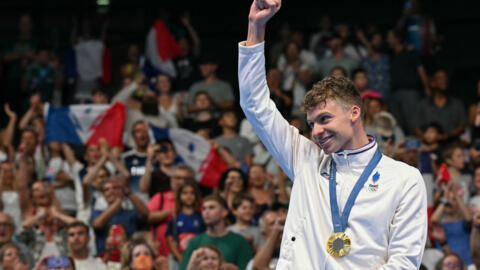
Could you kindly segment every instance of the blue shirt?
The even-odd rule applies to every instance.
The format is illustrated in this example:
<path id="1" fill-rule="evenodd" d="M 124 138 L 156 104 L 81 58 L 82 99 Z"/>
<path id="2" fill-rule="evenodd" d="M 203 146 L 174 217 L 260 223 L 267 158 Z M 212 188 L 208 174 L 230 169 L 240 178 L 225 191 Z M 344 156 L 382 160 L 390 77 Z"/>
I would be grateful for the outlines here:
<path id="1" fill-rule="evenodd" d="M 365 69 L 368 79 L 368 89 L 376 90 L 381 94 L 383 99 L 385 99 L 389 96 L 390 88 L 390 66 L 388 57 L 386 55 L 382 55 L 379 60 L 375 62 L 371 58 L 367 58 L 363 60 L 361 64 L 361 68 Z"/>
<path id="2" fill-rule="evenodd" d="M 130 174 L 130 188 L 132 192 L 136 193 L 140 192 L 139 184 L 141 178 L 145 172 L 145 166 L 147 157 L 146 153 L 138 153 L 135 149 L 127 152 L 122 155 L 122 160 L 125 166 Z"/>
<path id="3" fill-rule="evenodd" d="M 171 221 L 169 222 L 168 227 L 166 232 L 166 236 L 173 236 L 177 242 L 180 235 L 186 233 L 192 233 L 196 235 L 201 233 L 205 231 L 205 228 L 201 214 L 198 211 L 190 215 L 187 215 L 183 213 L 178 213 L 176 217 Z"/>
<path id="4" fill-rule="evenodd" d="M 473 261 L 470 250 L 470 231 L 471 229 L 464 220 L 461 221 L 445 223 L 441 223 L 444 228 L 447 241 L 451 251 L 459 255 L 467 266 L 473 264 Z M 437 248 L 440 248 L 437 243 Z"/>
<path id="5" fill-rule="evenodd" d="M 112 225 L 117 224 L 122 225 L 126 232 L 127 236 L 131 236 L 135 232 L 138 230 L 138 225 L 141 221 L 138 214 L 137 210 L 128 210 L 122 209 L 117 213 L 115 214 L 103 228 L 95 230 L 95 237 L 97 252 L 99 254 L 105 252 L 105 244 L 109 229 Z M 104 211 L 97 210 L 93 210 L 91 216 L 91 223 L 103 213 Z"/>

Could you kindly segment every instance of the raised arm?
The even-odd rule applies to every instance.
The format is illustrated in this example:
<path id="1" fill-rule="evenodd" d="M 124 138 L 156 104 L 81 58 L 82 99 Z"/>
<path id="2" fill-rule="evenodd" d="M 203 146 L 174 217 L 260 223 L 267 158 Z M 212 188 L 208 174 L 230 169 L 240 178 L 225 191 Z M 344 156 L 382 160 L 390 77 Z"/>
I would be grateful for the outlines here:
<path id="1" fill-rule="evenodd" d="M 200 39 L 197 33 L 191 23 L 190 18 L 190 14 L 188 11 L 180 17 L 182 23 L 185 27 L 187 30 L 189 35 L 192 40 L 193 44 L 192 45 L 192 51 L 194 56 L 196 57 L 200 56 L 201 48 L 201 44 Z"/>
<path id="2" fill-rule="evenodd" d="M 17 115 L 15 112 L 11 110 L 9 104 L 5 104 L 4 107 L 5 113 L 8 115 L 9 119 L 5 134 L 3 140 L 2 144 L 6 147 L 9 147 L 12 143 L 12 142 L 14 135 L 15 127 L 17 119 Z"/>
<path id="3" fill-rule="evenodd" d="M 256 133 L 262 141 L 265 146 L 291 180 L 295 179 L 296 161 L 309 157 L 316 157 L 323 158 L 323 154 L 317 145 L 300 135 L 298 130 L 290 125 L 283 117 L 276 107 L 274 103 L 270 98 L 270 92 L 266 83 L 264 48 L 265 24 L 280 8 L 280 1 L 268 0 L 255 0 L 250 9 L 248 28 L 248 36 L 246 42 L 240 42 L 239 47 L 239 55 L 238 70 L 240 94 L 240 104 L 246 116 Z"/>
<path id="4" fill-rule="evenodd" d="M 151 182 L 152 167 L 152 163 L 155 153 L 159 148 L 159 145 L 149 145 L 147 149 L 147 157 L 145 167 L 145 171 L 140 180 L 139 187 L 142 192 L 148 192 L 150 188 Z"/>
<path id="5" fill-rule="evenodd" d="M 278 12 L 281 6 L 281 0 L 254 0 L 252 4 L 250 9 L 247 40 L 245 46 L 252 46 L 260 43 L 264 41 L 266 24 L 271 17 L 277 12 Z"/>

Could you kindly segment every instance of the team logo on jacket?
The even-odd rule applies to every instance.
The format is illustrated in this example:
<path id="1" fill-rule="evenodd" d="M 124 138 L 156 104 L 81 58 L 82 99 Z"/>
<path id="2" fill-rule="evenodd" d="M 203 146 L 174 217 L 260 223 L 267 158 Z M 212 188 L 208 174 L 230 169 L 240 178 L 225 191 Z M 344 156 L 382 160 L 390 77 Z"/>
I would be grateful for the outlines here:
<path id="1" fill-rule="evenodd" d="M 380 176 L 380 175 L 377 170 L 377 172 L 372 176 L 372 182 L 367 188 L 368 191 L 370 192 L 374 192 L 378 191 L 378 186 L 379 186 L 377 182 L 379 180 Z"/>

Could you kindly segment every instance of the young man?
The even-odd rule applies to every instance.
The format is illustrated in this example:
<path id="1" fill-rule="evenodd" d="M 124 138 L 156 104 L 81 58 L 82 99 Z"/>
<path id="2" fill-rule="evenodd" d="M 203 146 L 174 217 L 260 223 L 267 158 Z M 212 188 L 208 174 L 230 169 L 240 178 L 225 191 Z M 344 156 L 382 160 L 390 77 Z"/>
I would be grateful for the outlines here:
<path id="1" fill-rule="evenodd" d="M 251 225 L 250 222 L 252 221 L 255 211 L 255 201 L 251 195 L 244 193 L 240 193 L 235 196 L 232 203 L 232 211 L 235 218 L 236 222 L 228 227 L 227 229 L 232 232 L 242 235 L 252 246 L 252 250 L 257 250 L 263 243 L 259 227 Z"/>
<path id="2" fill-rule="evenodd" d="M 249 243 L 241 236 L 235 233 L 228 231 L 225 223 L 228 212 L 228 208 L 224 199 L 218 196 L 210 195 L 204 198 L 203 203 L 202 215 L 207 231 L 198 235 L 189 242 L 187 249 L 183 252 L 183 256 L 181 268 L 182 270 L 186 269 L 191 256 L 194 251 L 205 244 L 212 244 L 218 247 L 221 251 L 225 262 L 236 265 L 241 270 L 245 269 L 252 256 L 252 252 Z"/>
<path id="3" fill-rule="evenodd" d="M 314 85 L 305 98 L 304 106 L 314 142 L 306 139 L 283 118 L 270 100 L 265 77 L 264 40 L 266 23 L 280 8 L 280 0 L 255 0 L 250 8 L 248 35 L 247 41 L 239 43 L 239 72 L 240 102 L 245 114 L 261 139 L 288 176 L 295 181 L 292 191 L 288 215 L 283 233 L 281 251 L 277 269 L 418 269 L 425 245 L 427 228 L 427 210 L 425 186 L 418 170 L 384 156 L 379 152 L 374 138 L 366 135 L 362 123 L 361 99 L 350 79 L 329 77 Z M 350 195 L 358 195 L 356 200 L 349 200 Z"/>
<path id="4" fill-rule="evenodd" d="M 219 124 L 222 129 L 222 134 L 214 139 L 217 144 L 219 148 L 224 148 L 234 159 L 236 164 L 242 166 L 246 165 L 246 166 L 250 167 L 252 163 L 252 147 L 248 139 L 238 135 L 236 129 L 237 131 L 238 118 L 233 110 L 225 110 L 221 115 L 219 120 Z"/>
<path id="5" fill-rule="evenodd" d="M 106 269 L 105 265 L 99 258 L 95 258 L 89 255 L 89 251 L 88 244 L 90 240 L 89 231 L 89 227 L 82 222 L 77 221 L 67 226 L 67 243 L 70 251 L 69 255 L 74 261 L 75 265 L 75 269 L 80 270 Z"/>

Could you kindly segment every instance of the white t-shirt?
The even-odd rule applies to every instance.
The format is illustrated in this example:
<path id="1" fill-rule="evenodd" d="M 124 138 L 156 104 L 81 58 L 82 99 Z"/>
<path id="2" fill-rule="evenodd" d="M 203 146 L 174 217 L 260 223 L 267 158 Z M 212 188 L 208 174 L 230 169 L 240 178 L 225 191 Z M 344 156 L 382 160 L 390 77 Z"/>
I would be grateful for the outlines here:
<path id="1" fill-rule="evenodd" d="M 96 269 L 102 270 L 106 270 L 106 266 L 99 258 L 89 257 L 88 258 L 83 260 L 75 259 L 74 260 L 75 265 L 75 269 L 80 270 L 94 270 L 92 269 L 98 270 Z"/>
<path id="2" fill-rule="evenodd" d="M 93 80 L 102 77 L 102 61 L 104 49 L 104 44 L 99 40 L 91 40 L 83 40 L 76 44 L 74 47 L 76 54 L 77 67 L 77 71 L 79 76 L 82 80 Z"/>

